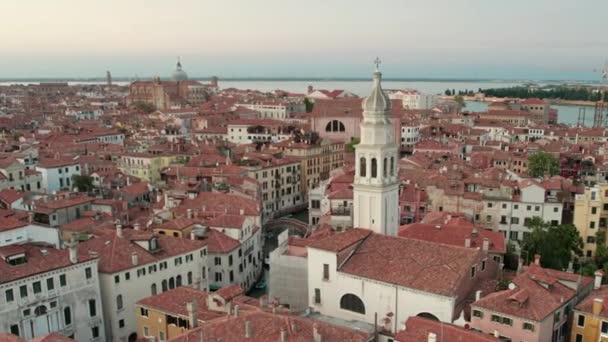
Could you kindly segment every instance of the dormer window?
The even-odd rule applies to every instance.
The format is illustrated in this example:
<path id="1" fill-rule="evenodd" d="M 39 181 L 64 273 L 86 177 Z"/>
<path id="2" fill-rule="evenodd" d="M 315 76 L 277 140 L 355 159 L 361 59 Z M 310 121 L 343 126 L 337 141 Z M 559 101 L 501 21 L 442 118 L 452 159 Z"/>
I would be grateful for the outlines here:
<path id="1" fill-rule="evenodd" d="M 149 247 L 150 251 L 154 251 L 154 250 L 158 249 L 158 242 L 156 237 L 154 237 L 150 239 L 149 243 Z"/>

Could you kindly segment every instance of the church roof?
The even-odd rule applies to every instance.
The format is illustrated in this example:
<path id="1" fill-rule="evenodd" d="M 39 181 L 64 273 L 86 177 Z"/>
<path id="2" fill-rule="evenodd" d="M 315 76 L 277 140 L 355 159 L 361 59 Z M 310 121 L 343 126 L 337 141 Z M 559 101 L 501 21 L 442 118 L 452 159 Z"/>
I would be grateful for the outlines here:
<path id="1" fill-rule="evenodd" d="M 391 108 L 391 101 L 383 90 L 381 86 L 381 79 L 382 75 L 379 71 L 375 71 L 373 75 L 373 86 L 371 94 L 363 101 L 362 105 L 364 112 L 371 113 L 385 113 L 390 112 Z"/>

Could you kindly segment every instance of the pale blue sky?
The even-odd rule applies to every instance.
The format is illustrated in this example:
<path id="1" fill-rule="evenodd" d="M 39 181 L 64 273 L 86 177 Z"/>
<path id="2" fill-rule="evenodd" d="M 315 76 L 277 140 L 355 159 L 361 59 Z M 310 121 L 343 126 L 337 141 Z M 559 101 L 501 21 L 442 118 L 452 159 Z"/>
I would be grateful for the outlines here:
<path id="1" fill-rule="evenodd" d="M 169 76 L 178 55 L 182 56 L 184 67 L 190 76 L 253 77 L 367 77 L 372 68 L 370 63 L 378 54 L 383 61 L 385 77 L 408 78 L 600 79 L 592 70 L 601 66 L 608 53 L 608 1 L 604 0 L 348 0 L 0 0 L 0 78 L 35 77 L 103 77 L 107 68 L 116 76 Z"/>

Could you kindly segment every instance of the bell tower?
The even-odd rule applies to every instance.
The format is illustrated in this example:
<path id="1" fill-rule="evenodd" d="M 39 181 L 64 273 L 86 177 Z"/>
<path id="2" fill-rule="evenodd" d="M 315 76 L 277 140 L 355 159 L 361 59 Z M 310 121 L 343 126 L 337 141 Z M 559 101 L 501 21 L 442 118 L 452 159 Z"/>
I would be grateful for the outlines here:
<path id="1" fill-rule="evenodd" d="M 356 170 L 353 187 L 354 191 L 354 223 L 353 227 L 369 229 L 377 233 L 388 235 L 397 235 L 399 225 L 398 184 L 398 147 L 394 141 L 394 131 L 391 120 L 391 101 L 383 91 L 381 85 L 381 74 L 378 69 L 380 62 L 378 57 L 375 61 L 377 70 L 373 73 L 373 86 L 371 94 L 363 102 L 363 119 L 360 125 L 360 142 L 356 147 Z"/>

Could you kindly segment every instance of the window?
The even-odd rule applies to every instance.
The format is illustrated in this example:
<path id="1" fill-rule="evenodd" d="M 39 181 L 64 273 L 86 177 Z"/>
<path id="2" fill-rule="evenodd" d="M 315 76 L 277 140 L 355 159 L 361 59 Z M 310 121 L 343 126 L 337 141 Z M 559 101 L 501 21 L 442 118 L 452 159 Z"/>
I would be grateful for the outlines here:
<path id="1" fill-rule="evenodd" d="M 387 175 L 388 161 L 386 157 L 385 156 L 383 163 L 383 177 L 387 177 Z"/>
<path id="2" fill-rule="evenodd" d="M 323 280 L 329 280 L 329 265 L 327 264 L 323 264 Z"/>
<path id="3" fill-rule="evenodd" d="M 6 302 L 10 302 L 14 301 L 14 294 L 12 289 L 7 289 L 5 292 Z"/>
<path id="4" fill-rule="evenodd" d="M 92 337 L 94 338 L 98 338 L 99 336 L 99 327 L 97 326 L 93 327 L 92 327 L 91 331 L 92 333 Z"/>
<path id="5" fill-rule="evenodd" d="M 576 337 L 575 342 L 583 342 L 583 336 L 580 334 L 576 334 Z"/>
<path id="6" fill-rule="evenodd" d="M 157 285 L 153 283 L 151 286 L 151 293 L 152 295 L 156 295 L 157 293 Z"/>
<path id="7" fill-rule="evenodd" d="M 596 222 L 592 221 L 590 223 L 590 228 L 595 228 L 595 223 Z"/>
<path id="8" fill-rule="evenodd" d="M 149 328 L 146 326 L 143 327 L 143 332 L 144 336 L 149 336 Z"/>
<path id="9" fill-rule="evenodd" d="M 320 201 L 318 200 L 312 200 L 311 203 L 311 207 L 314 209 L 319 209 L 320 207 Z"/>
<path id="10" fill-rule="evenodd" d="M 178 287 L 182 286 L 182 276 L 180 275 L 179 274 L 176 278 L 176 287 Z"/>
<path id="11" fill-rule="evenodd" d="M 394 164 L 394 157 L 391 157 L 390 160 L 390 175 L 393 176 L 394 176 L 395 169 Z"/>
<path id="12" fill-rule="evenodd" d="M 33 290 L 34 294 L 37 294 L 41 292 L 42 291 L 41 286 L 41 282 L 39 281 L 37 281 L 33 283 Z"/>
<path id="13" fill-rule="evenodd" d="M 120 319 L 122 320 L 119 320 L 119 328 L 123 328 L 125 325 L 124 319 Z"/>
<path id="14" fill-rule="evenodd" d="M 473 317 L 483 318 L 483 312 L 478 310 L 473 310 L 472 315 L 473 313 Z"/>
<path id="15" fill-rule="evenodd" d="M 54 280 L 53 278 L 49 278 L 46 280 L 47 286 L 47 290 L 50 291 L 54 289 Z"/>
<path id="16" fill-rule="evenodd" d="M 608 322 L 602 321 L 601 330 L 602 333 L 604 334 L 608 334 Z"/>
<path id="17" fill-rule="evenodd" d="M 359 168 L 359 176 L 362 177 L 366 177 L 366 161 L 365 157 L 361 157 L 360 159 Z"/>
<path id="18" fill-rule="evenodd" d="M 373 178 L 377 178 L 377 160 L 376 158 L 372 158 L 371 161 L 371 177 Z"/>
<path id="19" fill-rule="evenodd" d="M 125 280 L 129 280 L 130 278 L 130 272 L 127 272 L 123 275 L 125 276 Z"/>
<path id="20" fill-rule="evenodd" d="M 488 208 L 492 208 L 493 207 L 493 203 L 492 202 L 488 202 L 487 205 Z"/>
<path id="21" fill-rule="evenodd" d="M 27 287 L 26 285 L 22 285 L 21 287 L 20 285 L 20 297 L 23 298 L 27 297 L 28 295 L 27 291 Z"/>
<path id="22" fill-rule="evenodd" d="M 64 321 L 65 325 L 70 325 L 72 322 L 71 309 L 68 305 L 67 307 L 65 307 L 63 311 L 64 317 Z"/>
<path id="23" fill-rule="evenodd" d="M 90 299 L 88 303 L 89 303 L 89 311 L 90 317 L 95 317 L 96 315 L 96 301 L 94 299 Z"/>
<path id="24" fill-rule="evenodd" d="M 553 210 L 556 214 L 559 210 L 559 208 L 558 207 L 554 207 Z"/>
<path id="25" fill-rule="evenodd" d="M 165 332 L 161 331 L 159 333 L 159 341 L 165 341 Z"/>
<path id="26" fill-rule="evenodd" d="M 19 326 L 15 324 L 16 325 L 11 325 L 10 328 L 10 333 L 14 335 L 19 336 Z"/>
<path id="27" fill-rule="evenodd" d="M 115 275 L 114 279 L 115 283 L 120 283 L 120 277 L 119 275 Z"/>
<path id="28" fill-rule="evenodd" d="M 86 269 L 85 267 L 85 275 L 86 279 L 90 279 L 92 276 L 92 272 L 91 267 L 87 267 Z"/>
<path id="29" fill-rule="evenodd" d="M 218 272 L 216 272 L 215 275 L 215 281 L 217 282 L 221 282 L 222 280 L 222 274 Z"/>
<path id="30" fill-rule="evenodd" d="M 578 314 L 580 315 L 578 315 L 577 325 L 580 327 L 584 327 L 585 325 L 585 317 L 586 316 Z"/>
<path id="31" fill-rule="evenodd" d="M 525 322 L 523 324 L 523 330 L 528 330 L 533 332 L 534 330 L 534 324 Z"/>
<path id="32" fill-rule="evenodd" d="M 314 297 L 314 303 L 317 304 L 321 304 L 321 292 L 319 288 L 315 288 Z"/>
<path id="33" fill-rule="evenodd" d="M 503 203 L 502 206 L 503 209 L 506 209 L 507 208 L 507 204 L 505 203 Z"/>
<path id="34" fill-rule="evenodd" d="M 229 266 L 232 266 L 233 262 L 233 256 L 231 255 L 229 255 L 229 259 L 228 260 Z"/>
<path id="35" fill-rule="evenodd" d="M 168 289 L 167 280 L 163 280 L 161 286 L 163 292 L 167 291 Z"/>
<path id="36" fill-rule="evenodd" d="M 118 310 L 122 309 L 123 307 L 123 300 L 122 295 L 118 295 L 116 299 L 116 305 Z"/>
<path id="37" fill-rule="evenodd" d="M 535 211 L 538 211 L 536 212 L 540 211 L 540 206 L 535 206 Z"/>
<path id="38" fill-rule="evenodd" d="M 592 207 L 591 210 L 591 214 L 596 214 L 597 212 L 597 207 Z"/>
<path id="39" fill-rule="evenodd" d="M 588 236 L 587 239 L 587 243 L 595 243 L 595 237 L 593 236 Z"/>
<path id="40" fill-rule="evenodd" d="M 61 274 L 59 278 L 60 280 L 60 286 L 63 287 L 67 285 L 66 276 L 67 275 L 63 274 L 62 275 Z"/>
<path id="41" fill-rule="evenodd" d="M 221 257 L 215 257 L 214 260 L 215 265 L 221 265 Z"/>
<path id="42" fill-rule="evenodd" d="M 353 294 L 346 294 L 341 298 L 340 303 L 340 308 L 346 310 L 362 314 L 365 314 L 365 307 L 361 299 L 357 296 Z"/>
<path id="43" fill-rule="evenodd" d="M 511 224 L 519 224 L 519 218 L 517 217 L 511 217 Z"/>
<path id="44" fill-rule="evenodd" d="M 474 278 L 475 276 L 476 270 L 476 266 L 472 266 L 471 269 L 470 274 L 471 278 Z"/>
<path id="45" fill-rule="evenodd" d="M 532 207 L 533 206 L 529 205 L 527 207 L 527 211 L 531 211 Z"/>
<path id="46" fill-rule="evenodd" d="M 483 260 L 482 262 L 481 271 L 484 271 L 486 267 L 486 260 Z"/>
<path id="47" fill-rule="evenodd" d="M 193 280 L 193 276 L 192 272 L 188 272 L 187 275 L 187 277 L 188 285 L 192 284 Z"/>

